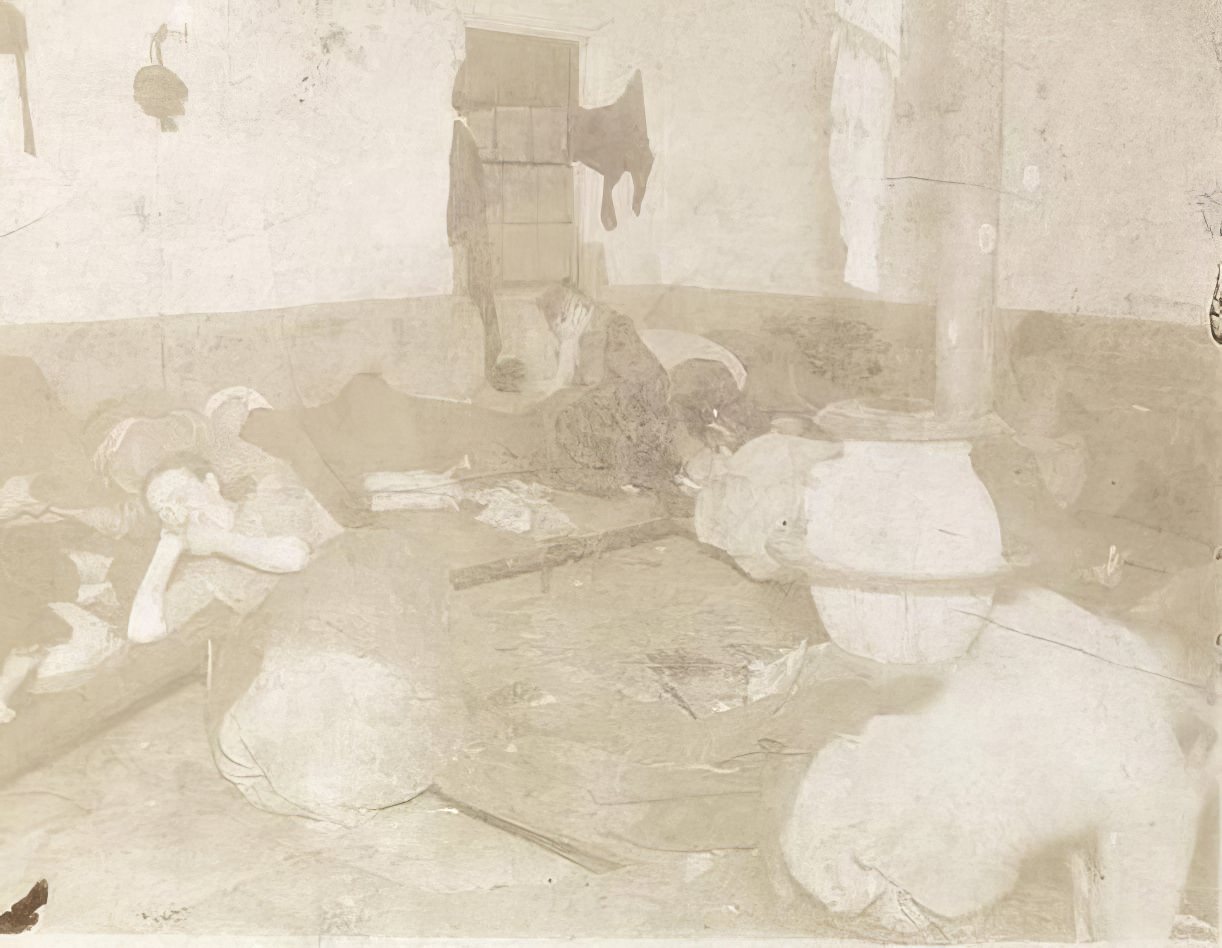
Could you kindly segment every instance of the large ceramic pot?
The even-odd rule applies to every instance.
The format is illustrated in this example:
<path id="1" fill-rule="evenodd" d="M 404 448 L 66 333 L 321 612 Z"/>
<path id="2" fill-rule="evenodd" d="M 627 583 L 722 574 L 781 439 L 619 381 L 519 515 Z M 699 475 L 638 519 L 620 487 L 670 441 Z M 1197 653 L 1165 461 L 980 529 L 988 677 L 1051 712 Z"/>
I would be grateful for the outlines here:
<path id="1" fill-rule="evenodd" d="M 847 651 L 879 661 L 902 663 L 938 662 L 952 659 L 965 652 L 982 628 L 992 603 L 993 580 L 1005 570 L 999 520 L 991 498 L 972 468 L 968 441 L 851 441 L 845 441 L 842 455 L 812 467 L 805 494 L 806 548 L 811 564 L 812 596 L 830 638 Z"/>

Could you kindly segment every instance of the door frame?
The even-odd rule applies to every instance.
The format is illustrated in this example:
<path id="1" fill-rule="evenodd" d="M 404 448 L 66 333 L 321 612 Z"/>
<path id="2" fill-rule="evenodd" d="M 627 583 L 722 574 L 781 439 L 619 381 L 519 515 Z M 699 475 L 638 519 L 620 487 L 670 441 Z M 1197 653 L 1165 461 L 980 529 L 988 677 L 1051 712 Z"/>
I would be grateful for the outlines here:
<path id="1" fill-rule="evenodd" d="M 461 14 L 464 30 L 464 43 L 467 28 L 570 42 L 576 44 L 578 55 L 577 67 L 579 104 L 595 100 L 600 92 L 593 87 L 593 72 L 587 68 L 591 53 L 591 42 L 612 20 L 592 24 L 587 17 L 582 24 L 580 14 L 560 18 L 519 14 L 488 15 L 462 9 Z M 576 243 L 576 284 L 585 293 L 593 295 L 598 291 L 596 257 L 591 251 L 595 245 L 601 196 L 601 180 L 593 172 L 583 173 L 583 167 L 574 162 L 573 206 Z M 463 3 L 464 8 L 475 4 Z"/>

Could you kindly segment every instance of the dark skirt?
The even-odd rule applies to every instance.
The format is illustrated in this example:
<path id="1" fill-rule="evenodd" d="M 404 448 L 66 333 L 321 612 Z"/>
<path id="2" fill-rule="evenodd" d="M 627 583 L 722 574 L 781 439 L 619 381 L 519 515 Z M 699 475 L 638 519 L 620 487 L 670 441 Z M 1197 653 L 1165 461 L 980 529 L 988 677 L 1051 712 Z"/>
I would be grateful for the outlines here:
<path id="1" fill-rule="evenodd" d="M 35 525 L 0 529 L 0 652 L 6 654 L 14 649 L 53 645 L 68 639 L 71 633 L 70 626 L 49 608 L 52 602 L 75 601 L 80 584 L 78 571 L 68 554 L 73 530 L 67 531 L 56 525 Z"/>
<path id="2" fill-rule="evenodd" d="M 100 502 L 101 481 L 92 468 L 90 455 L 80 423 L 60 402 L 36 364 L 28 358 L 0 356 L 0 406 L 5 410 L 5 423 L 0 428 L 0 484 L 15 475 L 34 477 L 32 492 L 40 500 L 61 507 L 81 506 Z"/>

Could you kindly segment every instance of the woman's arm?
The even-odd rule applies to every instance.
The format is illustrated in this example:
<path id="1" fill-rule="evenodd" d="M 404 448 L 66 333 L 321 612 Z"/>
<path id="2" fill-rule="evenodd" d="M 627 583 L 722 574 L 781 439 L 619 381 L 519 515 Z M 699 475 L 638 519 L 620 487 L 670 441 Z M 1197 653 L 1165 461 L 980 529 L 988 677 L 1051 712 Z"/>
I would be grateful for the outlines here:
<path id="1" fill-rule="evenodd" d="M 128 623 L 128 637 L 130 641 L 142 644 L 154 642 L 165 637 L 169 631 L 165 614 L 165 596 L 173 572 L 185 549 L 184 540 L 176 534 L 164 532 L 154 553 L 148 569 L 136 593 Z"/>
<path id="2" fill-rule="evenodd" d="M 309 545 L 299 538 L 290 536 L 261 537 L 204 527 L 193 526 L 188 528 L 186 540 L 188 553 L 198 556 L 221 556 L 258 570 L 273 573 L 288 573 L 299 572 L 307 565 L 311 552 Z"/>

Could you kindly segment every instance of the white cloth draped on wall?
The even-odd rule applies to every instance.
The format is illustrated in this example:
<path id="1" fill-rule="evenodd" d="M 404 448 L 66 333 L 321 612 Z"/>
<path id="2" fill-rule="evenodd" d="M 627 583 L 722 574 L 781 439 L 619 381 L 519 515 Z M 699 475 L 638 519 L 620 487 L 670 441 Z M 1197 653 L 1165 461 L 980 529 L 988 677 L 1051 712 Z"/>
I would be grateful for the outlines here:
<path id="1" fill-rule="evenodd" d="M 841 234 L 847 249 L 844 279 L 848 284 L 874 294 L 880 290 L 879 257 L 886 196 L 886 150 L 899 65 L 903 0 L 837 0 L 837 13 L 840 19 L 834 38 L 836 61 L 831 104 L 831 133 L 829 161 L 832 184 L 841 212 Z"/>

